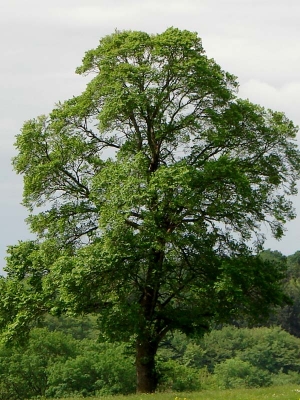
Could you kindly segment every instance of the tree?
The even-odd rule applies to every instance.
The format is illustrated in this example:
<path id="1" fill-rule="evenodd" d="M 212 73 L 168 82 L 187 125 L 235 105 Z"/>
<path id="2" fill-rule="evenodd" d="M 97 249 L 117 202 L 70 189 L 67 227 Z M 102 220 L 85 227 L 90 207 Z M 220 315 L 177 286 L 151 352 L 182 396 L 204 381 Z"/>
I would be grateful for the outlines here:
<path id="1" fill-rule="evenodd" d="M 101 39 L 98 47 L 87 52 L 77 73 L 94 75 L 82 94 L 58 105 L 48 117 L 42 116 L 25 123 L 16 143 L 18 153 L 13 162 L 15 170 L 24 177 L 23 203 L 31 211 L 27 221 L 38 240 L 9 247 L 7 265 L 7 277 L 1 280 L 1 318 L 2 334 L 8 339 L 18 336 L 37 318 L 45 313 L 97 313 L 101 335 L 111 339 L 135 341 L 136 351 L 137 388 L 138 392 L 153 392 L 156 387 L 155 356 L 158 347 L 167 332 L 178 329 L 188 334 L 205 332 L 212 323 L 225 322 L 234 316 L 258 318 L 267 314 L 269 306 L 283 304 L 286 299 L 280 288 L 282 268 L 256 256 L 263 244 L 262 225 L 268 225 L 276 238 L 282 237 L 284 223 L 295 216 L 288 196 L 295 194 L 300 168 L 300 157 L 294 140 L 298 129 L 281 113 L 271 111 L 236 97 L 238 85 L 234 76 L 224 72 L 216 62 L 205 55 L 200 39 L 196 33 L 170 28 L 161 34 L 154 35 L 132 31 L 116 32 Z"/>
<path id="2" fill-rule="evenodd" d="M 285 291 L 292 301 L 282 308 L 276 310 L 268 322 L 272 325 L 279 325 L 288 332 L 296 337 L 300 337 L 300 282 L 299 278 L 300 254 L 300 250 L 287 257 L 283 256 L 280 252 L 268 250 L 261 253 L 261 256 L 268 259 L 273 262 L 287 262 L 287 271 L 284 283 L 284 289 Z"/>

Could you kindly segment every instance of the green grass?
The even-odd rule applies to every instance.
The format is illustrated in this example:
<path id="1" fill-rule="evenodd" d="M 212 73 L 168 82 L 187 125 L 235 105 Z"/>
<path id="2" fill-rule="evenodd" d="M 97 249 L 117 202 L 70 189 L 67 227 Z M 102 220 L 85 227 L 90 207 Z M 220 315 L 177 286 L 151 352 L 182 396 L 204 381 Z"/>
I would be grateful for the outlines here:
<path id="1" fill-rule="evenodd" d="M 108 400 L 182 400 L 270 400 L 274 399 L 287 400 L 300 400 L 300 386 L 294 385 L 287 385 L 283 386 L 274 386 L 266 388 L 248 389 L 217 390 L 205 390 L 200 392 L 182 393 L 160 393 L 148 395 L 111 396 L 103 396 L 96 398 L 88 398 L 91 400 L 95 399 Z M 78 398 L 69 398 L 66 400 L 78 400 Z"/>

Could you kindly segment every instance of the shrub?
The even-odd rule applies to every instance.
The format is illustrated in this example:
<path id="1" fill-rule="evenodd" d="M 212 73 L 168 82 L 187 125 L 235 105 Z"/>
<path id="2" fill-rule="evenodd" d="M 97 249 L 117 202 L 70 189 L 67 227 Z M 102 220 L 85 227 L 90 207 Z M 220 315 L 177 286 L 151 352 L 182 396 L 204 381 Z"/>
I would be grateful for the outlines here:
<path id="1" fill-rule="evenodd" d="M 259 369 L 248 362 L 242 360 L 238 358 L 229 359 L 215 366 L 215 374 L 217 383 L 219 387 L 223 389 L 242 388 L 242 387 L 247 388 L 265 386 L 269 386 L 272 382 L 271 375 L 265 371 Z"/>
<path id="2" fill-rule="evenodd" d="M 178 392 L 189 391 L 195 391 L 201 389 L 200 376 L 199 371 L 193 368 L 185 366 L 180 364 L 174 360 L 169 360 L 167 361 L 158 363 L 158 368 L 159 381 L 158 390 L 163 391 L 169 390 Z"/>
<path id="3" fill-rule="evenodd" d="M 97 344 L 91 341 L 84 341 L 85 345 L 85 350 L 75 358 L 60 363 L 58 362 L 52 365 L 48 371 L 48 388 L 46 392 L 47 397 L 53 397 L 57 398 L 78 395 L 84 396 L 99 395 L 129 394 L 135 392 L 135 370 L 131 359 L 124 356 L 124 345 L 119 345 L 115 346 L 111 344 Z"/>

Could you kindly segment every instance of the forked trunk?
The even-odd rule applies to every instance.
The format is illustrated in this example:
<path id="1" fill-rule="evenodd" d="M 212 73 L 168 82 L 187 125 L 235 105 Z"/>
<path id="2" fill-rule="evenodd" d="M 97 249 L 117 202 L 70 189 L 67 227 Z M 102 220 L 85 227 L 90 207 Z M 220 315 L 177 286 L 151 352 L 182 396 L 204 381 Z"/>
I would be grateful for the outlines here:
<path id="1" fill-rule="evenodd" d="M 157 350 L 157 345 L 152 343 L 146 340 L 137 340 L 136 349 L 136 362 L 137 384 L 137 393 L 154 393 L 156 389 L 158 381 L 157 380 L 157 376 L 155 368 L 155 357 Z"/>

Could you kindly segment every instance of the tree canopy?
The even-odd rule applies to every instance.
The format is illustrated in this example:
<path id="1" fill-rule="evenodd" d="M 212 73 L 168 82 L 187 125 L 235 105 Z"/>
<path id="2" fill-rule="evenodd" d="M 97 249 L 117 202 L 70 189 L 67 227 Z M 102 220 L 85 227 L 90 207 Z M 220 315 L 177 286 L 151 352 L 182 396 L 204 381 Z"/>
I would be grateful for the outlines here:
<path id="1" fill-rule="evenodd" d="M 26 122 L 16 141 L 17 155 L 13 161 L 14 169 L 24 177 L 23 203 L 29 210 L 28 224 L 38 238 L 33 242 L 22 242 L 9 248 L 6 271 L 8 276 L 2 279 L 0 307 L 2 334 L 8 339 L 19 335 L 46 312 L 54 314 L 97 313 L 101 335 L 112 340 L 131 340 L 136 342 L 137 391 L 152 392 L 156 389 L 155 356 L 159 344 L 167 332 L 178 329 L 187 334 L 202 333 L 213 324 L 239 317 L 260 318 L 267 314 L 270 306 L 282 304 L 287 300 L 281 289 L 282 266 L 256 256 L 263 245 L 262 227 L 267 225 L 277 239 L 283 235 L 285 222 L 295 216 L 289 196 L 296 194 L 296 184 L 300 170 L 300 155 L 295 142 L 297 127 L 282 113 L 269 110 L 237 97 L 238 84 L 234 76 L 222 70 L 216 62 L 205 55 L 201 40 L 196 33 L 169 27 L 164 33 L 154 35 L 133 31 L 117 31 L 101 39 L 98 47 L 86 53 L 76 73 L 93 76 L 83 93 L 56 106 L 49 116 L 41 116 Z"/>

